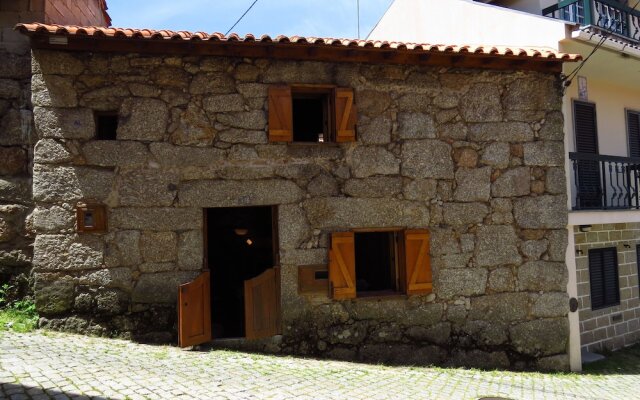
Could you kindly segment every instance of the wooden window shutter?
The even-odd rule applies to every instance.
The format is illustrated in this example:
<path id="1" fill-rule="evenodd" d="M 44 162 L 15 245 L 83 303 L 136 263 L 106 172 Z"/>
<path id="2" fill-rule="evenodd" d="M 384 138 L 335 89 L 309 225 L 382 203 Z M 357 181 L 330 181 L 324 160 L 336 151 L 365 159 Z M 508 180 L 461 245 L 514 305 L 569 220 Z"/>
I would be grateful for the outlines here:
<path id="1" fill-rule="evenodd" d="M 613 247 L 611 248 L 589 249 L 589 266 L 590 288 L 591 305 L 592 309 L 596 309 L 603 308 L 619 304 L 620 298 L 617 253 L 617 248 Z"/>
<path id="2" fill-rule="evenodd" d="M 628 131 L 629 151 L 629 157 L 640 157 L 640 112 L 627 111 L 627 127 Z"/>
<path id="3" fill-rule="evenodd" d="M 405 259 L 406 281 L 406 288 L 407 294 L 423 294 L 432 292 L 432 274 L 430 258 L 430 235 L 428 230 L 405 230 L 404 235 Z"/>
<path id="4" fill-rule="evenodd" d="M 336 125 L 335 129 L 336 135 L 336 142 L 352 142 L 356 141 L 357 110 L 354 100 L 354 93 L 353 89 L 347 88 L 335 88 L 335 98 L 334 102 L 335 106 L 335 117 Z"/>
<path id="5" fill-rule="evenodd" d="M 292 100 L 291 90 L 290 86 L 270 86 L 268 91 L 269 101 L 269 142 L 293 142 L 293 136 Z"/>
<path id="6" fill-rule="evenodd" d="M 595 104 L 575 101 L 574 106 L 575 133 L 576 139 L 576 151 L 581 153 L 598 154 L 598 139 L 596 113 L 596 109 Z"/>
<path id="7" fill-rule="evenodd" d="M 338 232 L 331 235 L 331 247 L 329 253 L 329 268 L 330 296 L 334 299 L 350 299 L 356 297 L 355 262 L 355 244 L 353 232 Z"/>

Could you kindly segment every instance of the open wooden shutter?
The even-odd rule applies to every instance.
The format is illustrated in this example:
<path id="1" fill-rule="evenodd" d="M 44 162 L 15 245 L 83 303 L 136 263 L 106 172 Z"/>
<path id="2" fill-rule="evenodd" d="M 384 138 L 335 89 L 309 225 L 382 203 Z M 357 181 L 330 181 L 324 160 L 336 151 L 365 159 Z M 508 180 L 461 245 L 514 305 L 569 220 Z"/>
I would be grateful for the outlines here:
<path id="1" fill-rule="evenodd" d="M 179 343 L 180 347 L 185 347 L 197 345 L 211 341 L 211 322 L 210 299 L 210 272 L 204 272 L 193 281 L 179 286 L 178 307 Z"/>
<path id="2" fill-rule="evenodd" d="M 582 209 L 597 209 L 602 207 L 603 199 L 602 181 L 599 162 L 591 160 L 577 160 L 578 178 L 576 184 L 578 187 L 579 196 L 576 200 L 576 206 Z M 598 136 L 597 127 L 596 108 L 595 104 L 586 102 L 574 101 L 574 111 L 576 150 L 579 153 L 598 154 Z"/>
<path id="3" fill-rule="evenodd" d="M 406 283 L 407 294 L 423 294 L 432 292 L 432 273 L 430 259 L 430 233 L 426 230 L 405 230 L 404 235 Z"/>
<path id="4" fill-rule="evenodd" d="M 629 151 L 629 157 L 640 157 L 640 112 L 636 112 L 627 110 L 627 127 L 628 131 Z"/>
<path id="5" fill-rule="evenodd" d="M 354 232 L 337 232 L 332 234 L 331 239 L 331 247 L 329 253 L 329 266 L 330 296 L 334 299 L 350 299 L 356 297 L 355 254 Z"/>
<path id="6" fill-rule="evenodd" d="M 357 110 L 354 100 L 354 93 L 353 89 L 345 88 L 335 88 L 335 115 L 336 125 L 335 129 L 336 135 L 336 142 L 352 142 L 356 141 Z"/>
<path id="7" fill-rule="evenodd" d="M 275 267 L 267 270 L 258 276 L 244 282 L 245 312 L 245 334 L 247 339 L 258 339 L 273 336 L 279 334 L 280 322 L 279 268 Z"/>
<path id="8" fill-rule="evenodd" d="M 270 86 L 268 91 L 269 99 L 269 142 L 293 142 L 292 98 L 290 86 Z"/>

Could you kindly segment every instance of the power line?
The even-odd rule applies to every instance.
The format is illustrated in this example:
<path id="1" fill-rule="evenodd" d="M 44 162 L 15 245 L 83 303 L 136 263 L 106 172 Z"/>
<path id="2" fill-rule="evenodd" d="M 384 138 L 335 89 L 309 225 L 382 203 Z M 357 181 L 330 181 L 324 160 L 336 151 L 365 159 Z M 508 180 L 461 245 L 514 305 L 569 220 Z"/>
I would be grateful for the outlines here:
<path id="1" fill-rule="evenodd" d="M 235 27 L 244 17 L 254 6 L 258 1 L 259 0 L 254 0 L 253 2 L 248 8 L 238 19 L 228 30 L 225 34 L 226 37 Z"/>

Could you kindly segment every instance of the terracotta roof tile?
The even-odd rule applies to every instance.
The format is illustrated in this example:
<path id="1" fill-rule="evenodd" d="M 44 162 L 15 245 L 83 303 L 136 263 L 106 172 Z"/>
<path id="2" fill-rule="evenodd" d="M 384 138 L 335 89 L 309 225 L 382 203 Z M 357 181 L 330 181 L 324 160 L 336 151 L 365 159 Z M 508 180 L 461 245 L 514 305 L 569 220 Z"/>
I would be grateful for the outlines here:
<path id="1" fill-rule="evenodd" d="M 273 38 L 265 34 L 259 37 L 249 34 L 241 36 L 234 33 L 227 36 L 220 33 L 213 33 L 143 29 L 85 26 L 57 25 L 51 25 L 39 23 L 17 24 L 16 29 L 27 35 L 45 34 L 67 36 L 82 36 L 100 38 L 117 38 L 139 40 L 148 40 L 194 41 L 229 42 L 291 44 L 356 48 L 363 48 L 400 50 L 412 52 L 447 53 L 486 55 L 500 57 L 515 57 L 525 59 L 534 59 L 538 61 L 570 62 L 582 60 L 581 55 L 561 53 L 547 48 L 514 48 L 503 46 L 486 46 L 423 44 L 366 40 L 348 39 L 323 38 L 281 35 Z"/>

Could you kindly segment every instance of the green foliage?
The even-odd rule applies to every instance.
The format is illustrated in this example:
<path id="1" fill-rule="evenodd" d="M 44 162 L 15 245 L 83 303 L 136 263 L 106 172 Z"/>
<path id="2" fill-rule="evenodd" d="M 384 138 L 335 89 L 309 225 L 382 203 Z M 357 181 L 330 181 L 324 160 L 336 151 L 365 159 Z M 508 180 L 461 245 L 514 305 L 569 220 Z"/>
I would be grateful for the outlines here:
<path id="1" fill-rule="evenodd" d="M 9 330 L 22 333 L 31 331 L 36 328 L 39 316 L 36 311 L 35 304 L 31 298 L 25 298 L 11 302 L 8 300 L 8 292 L 13 288 L 8 284 L 3 284 L 0 288 L 0 331 Z"/>
<path id="2" fill-rule="evenodd" d="M 640 344 L 634 346 L 625 348 L 614 352 L 609 352 L 606 359 L 588 364 L 584 365 L 584 372 L 588 374 L 626 374 L 637 375 L 640 371 Z"/>

